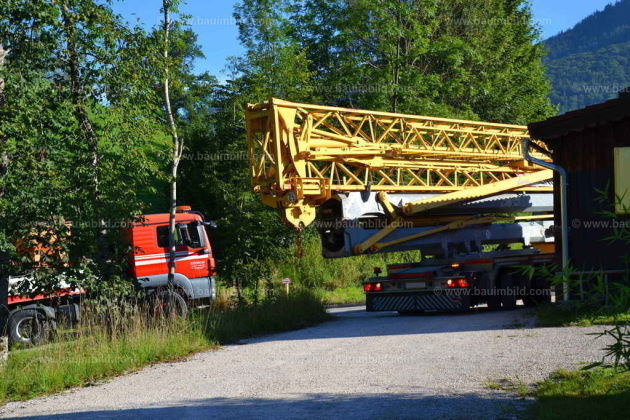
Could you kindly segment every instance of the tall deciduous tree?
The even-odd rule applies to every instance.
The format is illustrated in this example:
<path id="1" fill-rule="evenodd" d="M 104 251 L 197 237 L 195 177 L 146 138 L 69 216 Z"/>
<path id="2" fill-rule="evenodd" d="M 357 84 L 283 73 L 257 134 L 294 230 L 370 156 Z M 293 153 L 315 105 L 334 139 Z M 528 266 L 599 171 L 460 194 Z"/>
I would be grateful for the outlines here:
<path id="1" fill-rule="evenodd" d="M 239 73 L 240 95 L 255 101 L 274 96 L 297 101 L 309 100 L 313 98 L 312 78 L 315 73 L 310 69 L 305 50 L 291 34 L 293 25 L 288 19 L 292 6 L 290 0 L 244 0 L 235 6 L 234 14 L 239 30 L 239 38 L 246 51 L 243 57 L 232 59 L 232 69 Z"/>
<path id="2" fill-rule="evenodd" d="M 163 44 L 163 87 L 165 112 L 172 143 L 170 183 L 169 216 L 169 263 L 168 284 L 173 286 L 176 266 L 176 218 L 177 196 L 177 174 L 180 161 L 182 156 L 184 145 L 183 139 L 179 137 L 177 126 L 174 118 L 170 95 L 170 71 L 169 54 L 170 28 L 171 22 L 170 18 L 171 10 L 175 5 L 175 2 L 168 0 L 163 0 L 162 5 L 163 20 L 162 24 Z"/>
<path id="3" fill-rule="evenodd" d="M 143 209 L 138 193 L 149 187 L 158 167 L 148 156 L 156 139 L 163 135 L 163 128 L 155 123 L 155 89 L 151 75 L 155 69 L 144 54 L 153 40 L 140 28 L 127 26 L 111 9 L 108 2 L 93 0 L 60 0 L 52 2 L 41 0 L 0 0 L 0 42 L 11 49 L 1 76 L 5 79 L 5 100 L 0 109 L 0 154 L 6 156 L 8 163 L 0 181 L 4 197 L 0 199 L 0 237 L 4 234 L 3 248 L 11 252 L 15 270 L 26 270 L 27 262 L 17 257 L 12 245 L 16 240 L 35 235 L 45 227 L 66 239 L 58 245 L 68 249 L 56 262 L 46 255 L 48 267 L 64 270 L 69 266 L 75 268 L 92 266 L 95 279 L 108 279 L 102 285 L 115 284 L 111 280 L 123 273 L 125 247 L 120 235 L 125 221 L 129 221 Z M 52 287 L 43 278 L 36 285 L 42 290 Z"/>
<path id="4" fill-rule="evenodd" d="M 519 0 L 295 0 L 293 34 L 307 54 L 313 70 L 318 72 L 317 80 L 326 102 L 359 107 L 450 117 L 467 117 L 506 122 L 524 123 L 549 115 L 552 111 L 546 96 L 549 88 L 541 61 L 543 53 L 527 2 Z"/>
<path id="5" fill-rule="evenodd" d="M 9 254 L 2 245 L 6 240 L 0 232 L 0 363 L 5 362 L 8 356 L 8 340 L 6 326 L 8 318 L 8 301 L 9 279 L 9 272 L 8 268 L 10 261 Z M 8 164 L 8 157 L 2 149 L 0 152 L 0 177 L 4 177 L 5 168 Z M 5 58 L 9 51 L 5 49 L 0 43 L 0 72 L 4 64 Z M 2 107 L 3 101 L 4 79 L 0 76 L 0 107 Z M 0 200 L 2 200 L 5 191 L 2 189 L 3 183 L 0 181 Z M 4 140 L 0 134 L 0 143 Z"/>

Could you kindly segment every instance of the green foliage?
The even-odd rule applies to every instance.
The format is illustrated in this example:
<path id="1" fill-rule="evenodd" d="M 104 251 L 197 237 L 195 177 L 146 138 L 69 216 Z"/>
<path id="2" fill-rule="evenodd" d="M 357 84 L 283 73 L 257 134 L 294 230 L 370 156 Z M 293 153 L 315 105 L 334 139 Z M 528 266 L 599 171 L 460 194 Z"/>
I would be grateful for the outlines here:
<path id="1" fill-rule="evenodd" d="M 49 256 L 45 262 L 48 271 L 58 274 L 69 266 L 78 269 L 88 266 L 99 280 L 115 281 L 124 271 L 124 255 L 128 249 L 121 239 L 124 226 L 145 207 L 138 194 L 146 190 L 159 174 L 160 164 L 146 154 L 152 138 L 160 135 L 160 126 L 155 122 L 154 91 L 149 75 L 151 71 L 142 53 L 151 43 L 142 29 L 126 27 L 104 2 L 90 1 L 78 2 L 66 1 L 58 2 L 7 0 L 0 2 L 0 41 L 10 50 L 1 74 L 5 87 L 0 115 L 0 153 L 3 157 L 0 185 L 0 231 L 5 243 L 35 239 L 41 244 L 56 251 L 57 257 Z M 15 254 L 15 248 L 7 246 L 14 262 L 13 271 L 20 273 L 30 270 L 33 263 Z M 38 280 L 30 285 L 33 292 L 50 288 L 53 280 L 60 277 L 39 272 Z"/>
<path id="2" fill-rule="evenodd" d="M 561 33 L 545 41 L 545 45 L 549 53 L 545 61 L 549 77 L 553 83 L 553 89 L 550 97 L 553 104 L 559 104 L 561 113 L 601 102 L 616 97 L 618 92 L 630 89 L 630 27 L 627 22 L 627 17 L 630 13 L 630 0 L 621 0 L 589 16 L 570 30 Z"/>
<path id="3" fill-rule="evenodd" d="M 616 311 L 606 310 L 599 308 L 586 307 L 581 305 L 572 305 L 562 306 L 551 304 L 541 306 L 536 309 L 537 321 L 537 325 L 544 327 L 569 326 L 584 326 L 622 324 L 630 324 L 630 311 L 624 309 Z"/>
<path id="4" fill-rule="evenodd" d="M 260 261 L 266 258 L 275 258 L 282 254 L 282 249 L 287 247 L 292 237 L 290 230 L 281 224 L 279 217 L 273 210 L 264 206 L 256 195 L 250 192 L 246 146 L 240 105 L 234 93 L 215 87 L 206 91 L 206 106 L 197 108 L 194 116 L 182 128 L 188 147 L 183 156 L 180 166 L 180 202 L 188 204 L 204 213 L 208 218 L 217 222 L 219 228 L 209 231 L 216 257 L 220 259 L 219 269 L 224 279 L 231 283 L 247 286 L 247 282 L 241 281 L 248 273 L 263 267 Z M 214 129 L 208 131 L 208 125 Z"/>
<path id="5" fill-rule="evenodd" d="M 422 0 L 407 2 L 358 0 L 350 2 L 330 0 L 324 1 L 294 1 L 294 36 L 304 46 L 313 71 L 317 72 L 314 82 L 325 103 L 336 103 L 353 107 L 449 117 L 462 117 L 514 123 L 525 123 L 549 116 L 552 112 L 546 97 L 549 88 L 541 62 L 544 51 L 538 43 L 538 32 L 532 23 L 531 13 L 527 2 L 498 0 L 460 1 Z"/>
<path id="6" fill-rule="evenodd" d="M 618 92 L 627 90 L 630 86 L 630 41 L 592 51 L 572 54 L 554 60 L 550 60 L 547 64 L 547 71 L 550 78 L 553 82 L 553 88 L 551 99 L 554 104 L 559 104 L 561 113 L 602 102 L 616 97 Z"/>
<path id="7" fill-rule="evenodd" d="M 331 259 L 325 259 L 321 254 L 321 247 L 319 236 L 314 232 L 309 232 L 304 241 L 303 247 L 304 251 L 302 257 L 295 257 L 295 245 L 291 246 L 286 254 L 279 259 L 265 261 L 265 265 L 270 267 L 272 282 L 277 286 L 281 278 L 290 277 L 293 282 L 302 287 L 332 291 L 338 288 L 354 287 L 361 286 L 363 281 L 372 276 L 374 267 L 380 267 L 383 271 L 388 264 L 417 261 L 419 256 L 416 251 L 388 254 L 363 255 L 351 258 Z"/>
<path id="8" fill-rule="evenodd" d="M 549 59 L 556 59 L 571 54 L 596 50 L 603 47 L 627 41 L 630 37 L 630 27 L 626 18 L 630 13 L 630 1 L 626 0 L 611 1 L 603 10 L 594 13 L 584 19 L 571 29 L 549 38 L 545 43 L 549 49 Z"/>
<path id="9" fill-rule="evenodd" d="M 630 327 L 627 325 L 622 326 L 616 325 L 612 328 L 610 328 L 600 333 L 594 333 L 598 338 L 603 337 L 611 338 L 610 344 L 606 345 L 604 349 L 605 353 L 602 362 L 595 363 L 589 366 L 589 368 L 595 367 L 603 365 L 606 359 L 611 359 L 615 368 L 621 368 L 626 371 L 630 371 Z"/>
<path id="10" fill-rule="evenodd" d="M 175 359 L 213 346 L 198 329 L 191 328 L 187 320 L 175 318 L 163 319 L 150 319 L 145 311 L 138 310 L 128 315 L 118 314 L 121 321 L 118 330 L 114 334 L 102 325 L 100 317 L 84 309 L 84 318 L 75 337 L 65 337 L 54 343 L 31 349 L 12 351 L 0 377 L 0 401 L 20 400 L 63 390 L 72 387 L 88 385 L 107 378 L 142 368 L 148 364 Z"/>
<path id="11" fill-rule="evenodd" d="M 630 372 L 620 373 L 612 368 L 587 371 L 559 371 L 555 373 L 548 379 L 537 385 L 533 393 L 538 401 L 530 408 L 531 418 L 561 420 L 624 419 L 630 417 Z"/>
<path id="12" fill-rule="evenodd" d="M 274 298 L 264 300 L 261 304 L 255 306 L 241 305 L 233 309 L 225 311 L 215 311 L 197 314 L 203 327 L 206 335 L 210 340 L 222 343 L 232 343 L 241 339 L 253 337 L 258 335 L 308 327 L 328 320 L 330 317 L 324 309 L 320 300 L 307 291 L 302 290 L 288 296 L 280 294 Z"/>
<path id="13" fill-rule="evenodd" d="M 365 292 L 361 286 L 347 286 L 345 287 L 341 287 L 331 290 L 316 289 L 315 292 L 323 303 L 330 305 L 351 304 L 365 304 Z"/>
<path id="14" fill-rule="evenodd" d="M 296 101 L 307 101 L 313 98 L 311 80 L 315 73 L 309 69 L 309 63 L 304 49 L 291 35 L 292 23 L 287 16 L 295 2 L 291 0 L 245 0 L 236 4 L 234 14 L 239 30 L 239 38 L 246 51 L 243 57 L 232 59 L 230 70 L 237 75 L 241 100 L 257 102 L 273 96 Z"/>

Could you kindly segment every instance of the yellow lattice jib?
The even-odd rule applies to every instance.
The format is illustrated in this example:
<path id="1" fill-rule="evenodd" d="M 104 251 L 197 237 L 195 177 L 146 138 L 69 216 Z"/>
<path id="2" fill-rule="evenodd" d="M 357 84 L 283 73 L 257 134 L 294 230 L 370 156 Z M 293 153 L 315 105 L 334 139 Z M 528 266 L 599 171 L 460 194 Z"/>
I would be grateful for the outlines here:
<path id="1" fill-rule="evenodd" d="M 444 204 L 449 202 L 450 193 L 461 192 L 452 196 L 461 201 L 469 195 L 460 191 L 471 191 L 471 197 L 492 193 L 492 183 L 499 187 L 496 192 L 505 191 L 508 185 L 511 191 L 551 191 L 551 186 L 527 186 L 528 175 L 538 173 L 533 182 L 540 182 L 541 168 L 530 165 L 522 156 L 521 141 L 529 135 L 525 126 L 458 120 L 294 103 L 271 98 L 268 102 L 245 105 L 250 170 L 253 190 L 261 194 L 264 203 L 282 211 L 286 223 L 301 228 L 314 220 L 316 207 L 337 193 L 366 190 L 403 193 L 437 192 L 444 193 L 439 201 Z M 548 160 L 547 155 L 535 153 L 536 158 Z M 417 209 L 427 205 L 424 201 Z"/>

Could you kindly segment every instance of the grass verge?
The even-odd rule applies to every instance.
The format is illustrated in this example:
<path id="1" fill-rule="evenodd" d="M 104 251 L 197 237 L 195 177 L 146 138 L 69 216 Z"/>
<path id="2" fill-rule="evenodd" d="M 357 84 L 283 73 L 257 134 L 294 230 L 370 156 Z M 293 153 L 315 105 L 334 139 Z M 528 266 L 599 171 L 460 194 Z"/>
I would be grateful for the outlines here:
<path id="1" fill-rule="evenodd" d="M 495 381 L 486 381 L 485 386 L 487 389 L 494 390 L 499 390 L 508 391 L 513 393 L 517 393 L 521 397 L 525 397 L 529 395 L 531 391 L 528 385 L 521 381 L 514 381 L 507 378 L 505 378 Z"/>
<path id="2" fill-rule="evenodd" d="M 108 337 L 101 333 L 90 335 L 83 335 L 71 341 L 62 341 L 35 348 L 12 351 L 0 378 L 0 397 L 1 401 L 26 399 L 41 395 L 59 391 L 72 387 L 88 385 L 103 379 L 138 369 L 148 364 L 176 359 L 194 352 L 207 349 L 213 346 L 198 330 L 191 329 L 184 320 L 175 319 L 158 323 L 148 328 L 139 330 L 130 330 L 114 337 Z"/>
<path id="3" fill-rule="evenodd" d="M 319 299 L 307 293 L 297 293 L 288 297 L 283 297 L 255 306 L 247 306 L 217 310 L 195 311 L 190 319 L 172 318 L 153 319 L 139 311 L 117 317 L 116 328 L 107 330 L 84 313 L 82 324 L 76 337 L 57 341 L 41 347 L 11 351 L 7 365 L 0 371 L 0 402 L 25 399 L 61 391 L 73 387 L 89 385 L 101 380 L 139 369 L 153 363 L 176 360 L 196 352 L 213 348 L 220 344 L 233 342 L 243 338 L 300 328 L 318 323 L 328 319 L 328 315 Z"/>
<path id="4" fill-rule="evenodd" d="M 414 262 L 419 260 L 419 251 L 413 251 L 356 256 L 351 258 L 323 258 L 321 240 L 318 235 L 311 233 L 304 236 L 303 256 L 299 258 L 295 257 L 295 248 L 291 247 L 284 258 L 276 258 L 266 261 L 264 265 L 270 268 L 270 278 L 275 284 L 281 279 L 287 277 L 292 279 L 292 287 L 303 287 L 311 290 L 318 289 L 334 292 L 337 288 L 347 292 L 353 288 L 362 287 L 363 281 L 374 275 L 373 270 L 375 266 L 384 270 L 388 264 Z M 328 295 L 331 300 L 335 298 L 334 294 Z M 334 302 L 338 303 L 356 303 L 354 302 Z M 345 292 L 337 292 L 338 295 Z"/>
<path id="5" fill-rule="evenodd" d="M 256 306 L 245 306 L 223 311 L 198 312 L 194 315 L 197 325 L 201 325 L 206 337 L 213 342 L 223 343 L 232 343 L 241 339 L 253 337 L 258 335 L 304 328 L 327 320 L 331 317 L 325 310 L 320 300 L 312 294 L 307 292 L 298 292 L 287 297 L 282 296 L 274 300 L 265 302 Z"/>
<path id="6" fill-rule="evenodd" d="M 356 286 L 348 286 L 346 287 L 342 287 L 332 290 L 318 290 L 316 294 L 326 305 L 348 304 L 365 304 L 365 294 L 362 287 Z"/>
<path id="7" fill-rule="evenodd" d="M 611 368 L 601 368 L 585 371 L 559 371 L 550 376 L 547 380 L 537 385 L 532 394 L 537 398 L 537 402 L 532 408 L 531 414 L 533 418 L 543 420 L 549 419 L 560 420 L 595 420 L 600 419 L 604 420 L 626 419 L 630 418 L 630 372 L 621 372 Z"/>
<path id="8" fill-rule="evenodd" d="M 587 307 L 573 306 L 564 307 L 556 304 L 549 304 L 538 307 L 536 312 L 539 326 L 551 327 L 556 326 L 586 326 L 599 325 L 630 324 L 630 311 L 604 311 Z"/>

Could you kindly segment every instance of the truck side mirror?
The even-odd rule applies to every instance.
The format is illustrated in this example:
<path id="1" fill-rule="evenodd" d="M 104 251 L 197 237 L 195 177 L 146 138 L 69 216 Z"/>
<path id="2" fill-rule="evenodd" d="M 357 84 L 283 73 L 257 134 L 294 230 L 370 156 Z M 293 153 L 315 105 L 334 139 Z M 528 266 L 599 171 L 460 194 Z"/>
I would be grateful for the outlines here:
<path id="1" fill-rule="evenodd" d="M 204 226 L 206 226 L 212 228 L 217 228 L 217 226 L 216 222 L 212 221 L 206 221 L 202 222 Z"/>

